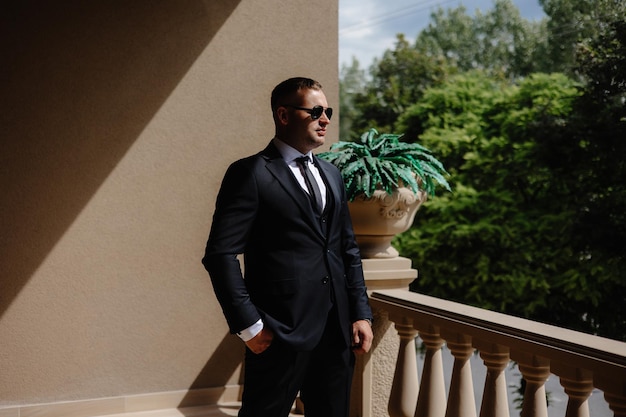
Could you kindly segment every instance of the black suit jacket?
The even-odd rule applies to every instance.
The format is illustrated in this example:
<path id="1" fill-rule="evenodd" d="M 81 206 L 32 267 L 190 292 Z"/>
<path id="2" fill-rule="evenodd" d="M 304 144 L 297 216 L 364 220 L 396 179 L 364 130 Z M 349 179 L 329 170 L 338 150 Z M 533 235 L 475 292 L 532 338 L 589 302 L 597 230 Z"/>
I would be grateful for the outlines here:
<path id="1" fill-rule="evenodd" d="M 345 343 L 350 344 L 351 322 L 372 316 L 368 301 L 359 251 L 354 238 L 343 182 L 340 173 L 332 164 L 315 157 L 315 161 L 327 185 L 329 201 L 322 217 L 314 212 L 307 193 L 301 187 L 276 147 L 271 143 L 259 154 L 235 162 L 227 169 L 216 203 L 216 208 L 203 262 L 210 275 L 214 289 L 232 333 L 238 332 L 252 325 L 260 318 L 281 339 L 298 350 L 311 350 L 321 338 L 332 301 L 336 304 L 341 327 L 345 336 Z M 244 253 L 244 279 L 237 255 Z"/>

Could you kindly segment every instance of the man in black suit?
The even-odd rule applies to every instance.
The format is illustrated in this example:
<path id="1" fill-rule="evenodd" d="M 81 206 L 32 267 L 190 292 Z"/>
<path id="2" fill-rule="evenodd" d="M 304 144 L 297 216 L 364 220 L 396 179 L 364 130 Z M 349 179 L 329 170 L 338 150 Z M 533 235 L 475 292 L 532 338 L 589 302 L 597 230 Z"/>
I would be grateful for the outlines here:
<path id="1" fill-rule="evenodd" d="M 226 172 L 216 203 L 216 208 L 203 262 L 210 275 L 214 289 L 232 333 L 237 333 L 246 344 L 244 387 L 239 417 L 282 417 L 287 415 L 299 390 L 307 417 L 348 417 L 350 389 L 354 365 L 354 355 L 369 352 L 373 337 L 371 327 L 372 313 L 369 306 L 359 251 L 354 238 L 343 181 L 339 172 L 333 165 L 314 156 L 311 151 L 323 144 L 332 113 L 319 82 L 306 78 L 293 78 L 280 83 L 272 92 L 271 105 L 275 126 L 275 136 L 262 152 L 233 163 Z M 237 257 L 244 254 L 245 280 Z"/>

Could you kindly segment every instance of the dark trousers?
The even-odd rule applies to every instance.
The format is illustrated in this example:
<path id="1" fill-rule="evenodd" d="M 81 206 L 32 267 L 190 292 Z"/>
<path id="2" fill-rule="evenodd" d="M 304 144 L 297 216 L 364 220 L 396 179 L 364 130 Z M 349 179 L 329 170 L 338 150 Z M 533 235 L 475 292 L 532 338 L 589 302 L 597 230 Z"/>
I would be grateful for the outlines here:
<path id="1" fill-rule="evenodd" d="M 280 340 L 275 340 L 265 352 L 256 355 L 246 348 L 244 386 L 242 397 L 242 406 L 238 417 L 287 417 L 299 390 L 306 417 L 347 417 L 349 413 L 350 392 L 354 366 L 354 355 L 349 346 L 345 346 L 345 342 L 340 332 L 336 313 L 331 310 L 324 334 L 319 344 L 313 351 L 301 352 L 295 351 Z"/>

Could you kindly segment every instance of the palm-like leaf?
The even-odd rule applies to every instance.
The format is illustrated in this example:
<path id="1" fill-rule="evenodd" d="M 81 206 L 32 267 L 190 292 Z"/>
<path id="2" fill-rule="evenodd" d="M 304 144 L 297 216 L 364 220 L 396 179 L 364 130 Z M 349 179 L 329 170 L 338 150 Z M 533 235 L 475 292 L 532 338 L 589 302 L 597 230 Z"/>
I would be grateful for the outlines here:
<path id="1" fill-rule="evenodd" d="M 438 185 L 450 191 L 450 185 L 444 177 L 448 174 L 440 161 L 425 147 L 416 143 L 408 143 L 399 141 L 402 135 L 394 134 L 380 134 L 373 128 L 361 135 L 361 143 L 341 141 L 331 146 L 331 151 L 318 155 L 338 167 L 345 182 L 348 197 L 352 202 L 360 193 L 370 198 L 376 189 L 381 189 L 390 194 L 399 186 L 406 186 L 416 193 L 422 190 L 433 195 Z"/>

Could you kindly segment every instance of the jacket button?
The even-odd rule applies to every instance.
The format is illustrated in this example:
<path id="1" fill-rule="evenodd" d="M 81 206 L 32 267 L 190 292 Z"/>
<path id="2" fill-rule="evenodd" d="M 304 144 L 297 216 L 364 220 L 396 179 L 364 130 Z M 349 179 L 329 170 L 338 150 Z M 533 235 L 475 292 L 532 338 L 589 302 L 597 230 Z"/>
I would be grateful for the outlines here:
<path id="1" fill-rule="evenodd" d="M 327 276 L 322 279 L 322 284 L 327 284 L 329 281 L 329 277 Z"/>

